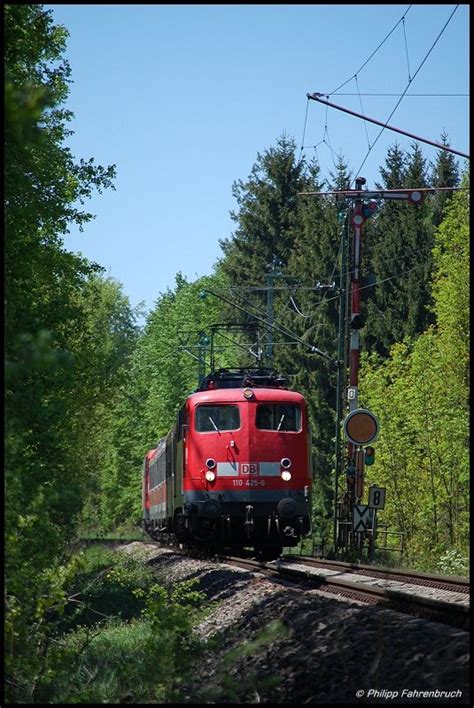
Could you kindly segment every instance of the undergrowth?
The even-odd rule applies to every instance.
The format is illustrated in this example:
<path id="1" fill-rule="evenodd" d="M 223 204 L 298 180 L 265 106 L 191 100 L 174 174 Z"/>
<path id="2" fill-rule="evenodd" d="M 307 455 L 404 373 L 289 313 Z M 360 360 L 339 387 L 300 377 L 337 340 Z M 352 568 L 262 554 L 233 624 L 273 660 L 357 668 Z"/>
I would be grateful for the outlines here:
<path id="1" fill-rule="evenodd" d="M 14 703 L 132 703 L 151 702 L 168 703 L 179 702 L 181 684 L 202 651 L 202 646 L 193 632 L 193 626 L 202 613 L 204 594 L 196 590 L 197 580 L 182 581 L 169 588 L 159 584 L 151 569 L 136 557 L 94 546 L 74 556 L 69 562 L 72 571 L 65 574 L 61 589 L 50 603 L 46 592 L 46 600 L 38 610 L 38 620 L 28 628 L 20 628 L 26 641 L 15 649 L 15 657 L 11 656 L 7 678 L 7 701 Z"/>

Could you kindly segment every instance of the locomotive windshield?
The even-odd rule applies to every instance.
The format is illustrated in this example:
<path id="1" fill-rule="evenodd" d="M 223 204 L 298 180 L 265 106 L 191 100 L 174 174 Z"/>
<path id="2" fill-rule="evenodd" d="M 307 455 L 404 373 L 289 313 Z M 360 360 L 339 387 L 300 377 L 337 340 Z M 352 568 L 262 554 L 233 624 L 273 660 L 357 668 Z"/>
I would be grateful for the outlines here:
<path id="1" fill-rule="evenodd" d="M 256 425 L 257 429 L 272 430 L 290 432 L 298 432 L 301 428 L 301 410 L 298 406 L 290 404 L 266 404 L 257 406 L 256 421 Z"/>
<path id="2" fill-rule="evenodd" d="M 240 418 L 238 406 L 232 405 L 199 405 L 196 409 L 196 416 L 195 427 L 198 432 L 220 431 L 237 430 L 240 426 Z"/>

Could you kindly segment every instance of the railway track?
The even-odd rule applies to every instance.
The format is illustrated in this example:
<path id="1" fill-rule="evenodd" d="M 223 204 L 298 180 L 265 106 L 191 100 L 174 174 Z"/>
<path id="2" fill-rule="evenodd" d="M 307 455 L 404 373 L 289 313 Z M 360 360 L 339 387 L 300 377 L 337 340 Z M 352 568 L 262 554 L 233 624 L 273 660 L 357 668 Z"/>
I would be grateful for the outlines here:
<path id="1" fill-rule="evenodd" d="M 317 568 L 326 568 L 337 571 L 382 579 L 407 583 L 454 592 L 469 594 L 470 587 L 468 578 L 453 576 L 443 576 L 410 570 L 373 566 L 339 561 L 335 561 L 307 556 L 283 555 L 282 560 L 289 560 Z"/>
<path id="2" fill-rule="evenodd" d="M 275 581 L 296 584 L 302 587 L 316 589 L 368 604 L 381 606 L 414 616 L 432 620 L 465 629 L 469 626 L 469 581 L 465 578 L 433 575 L 412 571 L 333 561 L 306 556 L 286 555 L 275 561 L 262 562 L 249 557 L 219 555 L 208 558 L 266 576 Z M 178 546 L 150 540 L 125 539 L 111 540 L 97 538 L 81 540 L 87 545 L 97 543 L 114 546 L 130 543 L 141 543 L 184 553 Z"/>
<path id="3" fill-rule="evenodd" d="M 230 557 L 220 557 L 222 561 L 280 580 L 288 581 L 369 604 L 375 604 L 407 614 L 420 617 L 462 628 L 467 628 L 469 624 L 469 603 L 468 596 L 469 586 L 467 580 L 459 578 L 453 579 L 453 583 L 446 583 L 445 577 L 423 574 L 403 572 L 403 582 L 398 574 L 383 573 L 385 569 L 375 569 L 372 575 L 369 567 L 365 568 L 365 573 L 361 576 L 355 571 L 348 573 L 344 572 L 349 564 L 338 564 L 335 569 L 332 564 L 306 557 L 304 561 L 300 558 L 296 561 L 284 559 L 264 563 L 249 559 Z M 411 583 L 413 577 L 431 585 Z M 460 588 L 463 580 L 462 591 L 453 588 Z M 444 589 L 449 584 L 449 590 Z"/>

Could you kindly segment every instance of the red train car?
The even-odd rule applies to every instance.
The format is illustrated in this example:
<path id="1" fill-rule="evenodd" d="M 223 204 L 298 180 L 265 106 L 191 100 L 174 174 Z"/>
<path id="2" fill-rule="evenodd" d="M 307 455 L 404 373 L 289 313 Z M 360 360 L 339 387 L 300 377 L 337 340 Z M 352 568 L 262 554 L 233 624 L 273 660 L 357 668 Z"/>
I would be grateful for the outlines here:
<path id="1" fill-rule="evenodd" d="M 208 376 L 198 391 L 188 397 L 172 430 L 145 456 L 143 476 L 143 521 L 145 530 L 156 539 L 163 533 L 173 533 L 182 542 L 236 550 L 252 546 L 260 557 L 277 557 L 284 546 L 293 546 L 311 530 L 310 496 L 312 477 L 310 462 L 310 437 L 306 404 L 302 395 L 284 388 L 281 378 L 262 369 L 250 375 L 242 370 L 221 370 Z"/>

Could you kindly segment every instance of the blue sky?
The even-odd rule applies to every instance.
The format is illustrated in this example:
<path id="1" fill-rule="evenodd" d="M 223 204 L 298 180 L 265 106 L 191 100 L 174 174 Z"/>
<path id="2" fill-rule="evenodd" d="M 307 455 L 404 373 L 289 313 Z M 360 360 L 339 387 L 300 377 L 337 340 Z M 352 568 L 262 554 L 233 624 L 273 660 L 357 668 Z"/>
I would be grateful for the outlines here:
<path id="1" fill-rule="evenodd" d="M 48 5 L 55 23 L 65 25 L 70 34 L 66 55 L 72 67 L 72 82 L 67 106 L 76 115 L 70 126 L 75 133 L 67 143 L 76 159 L 93 157 L 98 164 L 117 164 L 116 191 L 108 190 L 90 200 L 86 208 L 97 216 L 81 233 L 72 227 L 64 245 L 105 266 L 107 274 L 120 281 L 133 306 L 142 300 L 149 311 L 160 293 L 173 286 L 178 270 L 191 280 L 210 273 L 222 253 L 217 240 L 231 236 L 235 226 L 228 213 L 237 207 L 232 194 L 232 182 L 247 178 L 259 154 L 272 147 L 283 132 L 296 140 L 299 155 L 308 106 L 304 144 L 306 157 L 317 155 L 324 176 L 334 169 L 334 155 L 341 154 L 356 172 L 381 128 L 306 99 L 306 92 L 330 93 L 348 79 L 352 79 L 339 91 L 348 95 L 330 96 L 330 101 L 385 122 L 399 99 L 395 96 L 367 96 L 363 93 L 403 93 L 456 5 L 128 5 Z M 408 90 L 408 94 L 468 94 L 469 5 L 460 5 Z M 389 124 L 437 142 L 446 130 L 453 148 L 468 154 L 468 97 L 462 96 L 439 97 L 406 95 Z M 385 129 L 370 153 L 360 173 L 367 179 L 367 188 L 374 187 L 388 147 L 397 141 L 404 149 L 413 141 Z M 358 71 L 402 16 L 406 16 L 366 66 Z M 427 160 L 435 159 L 436 148 L 420 144 Z"/>

